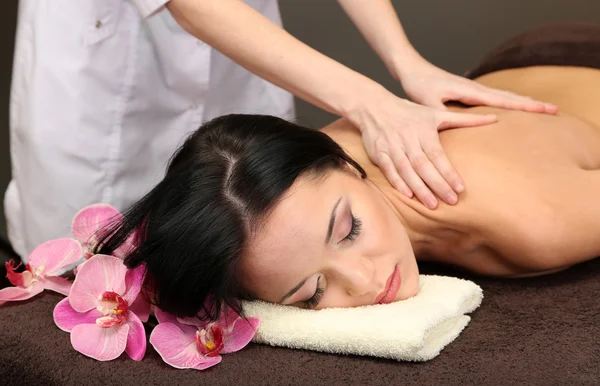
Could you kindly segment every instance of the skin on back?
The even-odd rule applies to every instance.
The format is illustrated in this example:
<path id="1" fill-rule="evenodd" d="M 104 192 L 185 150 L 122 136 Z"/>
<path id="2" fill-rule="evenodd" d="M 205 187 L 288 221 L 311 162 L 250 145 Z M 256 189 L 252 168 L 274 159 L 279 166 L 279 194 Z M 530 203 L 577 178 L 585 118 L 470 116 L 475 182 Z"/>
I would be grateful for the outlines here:
<path id="1" fill-rule="evenodd" d="M 429 230 L 435 239 L 430 248 L 418 254 L 417 259 L 440 261 L 485 275 L 517 277 L 551 273 L 600 255 L 600 207 L 597 203 L 600 192 L 600 70 L 586 68 L 545 66 L 500 71 L 483 76 L 477 80 L 487 86 L 503 89 L 557 104 L 561 109 L 557 116 L 503 110 L 485 107 L 450 107 L 454 111 L 498 114 L 499 121 L 488 126 L 448 130 L 440 133 L 440 140 L 450 160 L 462 176 L 467 186 L 455 207 L 443 204 L 432 212 L 414 199 L 408 199 L 392 188 L 376 165 L 371 163 L 364 149 L 358 130 L 342 119 L 322 129 L 336 141 L 364 167 L 370 179 L 380 187 L 410 225 Z"/>

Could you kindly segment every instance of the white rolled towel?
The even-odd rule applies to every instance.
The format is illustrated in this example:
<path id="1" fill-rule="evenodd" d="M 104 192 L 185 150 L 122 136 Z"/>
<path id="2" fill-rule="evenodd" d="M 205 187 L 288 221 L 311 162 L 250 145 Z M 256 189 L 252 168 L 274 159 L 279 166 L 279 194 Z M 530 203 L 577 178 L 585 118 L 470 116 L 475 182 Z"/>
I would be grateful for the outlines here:
<path id="1" fill-rule="evenodd" d="M 483 298 L 482 289 L 471 281 L 451 277 L 432 275 L 420 275 L 419 292 L 412 298 L 394 303 L 347 308 L 330 308 L 316 311 L 258 301 L 243 301 L 245 315 L 260 318 L 260 324 L 253 342 L 297 349 L 305 349 L 333 353 L 372 356 L 393 359 L 401 361 L 427 361 L 437 356 L 444 347 L 456 339 L 471 319 L 467 314 L 479 307 Z"/>

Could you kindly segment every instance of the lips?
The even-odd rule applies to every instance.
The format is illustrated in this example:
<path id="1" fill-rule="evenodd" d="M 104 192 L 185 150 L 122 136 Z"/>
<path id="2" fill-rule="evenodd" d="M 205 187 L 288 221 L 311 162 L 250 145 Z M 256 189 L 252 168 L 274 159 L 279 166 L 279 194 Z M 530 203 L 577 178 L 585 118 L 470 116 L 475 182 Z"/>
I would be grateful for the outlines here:
<path id="1" fill-rule="evenodd" d="M 393 272 L 388 279 L 385 287 L 383 291 L 379 294 L 375 300 L 374 304 L 385 304 L 390 303 L 394 301 L 399 289 L 401 280 L 400 281 L 400 276 L 397 264 Z"/>

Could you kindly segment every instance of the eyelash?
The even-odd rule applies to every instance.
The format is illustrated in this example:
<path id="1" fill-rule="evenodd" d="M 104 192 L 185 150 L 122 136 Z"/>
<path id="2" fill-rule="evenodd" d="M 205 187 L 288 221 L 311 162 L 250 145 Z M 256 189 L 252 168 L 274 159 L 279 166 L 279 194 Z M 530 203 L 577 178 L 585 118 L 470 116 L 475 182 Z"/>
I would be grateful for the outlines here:
<path id="1" fill-rule="evenodd" d="M 354 241 L 359 235 L 361 231 L 362 224 L 361 220 L 353 215 L 351 215 L 352 217 L 352 223 L 350 232 L 348 234 L 343 240 Z"/>
<path id="2" fill-rule="evenodd" d="M 347 236 L 343 240 L 353 241 L 360 235 L 362 224 L 361 220 L 353 215 L 352 216 L 352 220 L 351 229 Z M 319 286 L 320 276 L 317 280 L 317 287 L 314 295 L 310 298 L 304 301 L 305 305 L 311 308 L 315 308 L 319 303 L 324 293 L 324 289 Z"/>
<path id="3" fill-rule="evenodd" d="M 311 308 L 316 308 L 321 300 L 324 293 L 324 289 L 319 286 L 320 277 L 317 280 L 317 286 L 314 295 L 310 298 L 304 301 L 305 305 Z M 351 229 L 349 233 L 343 240 L 354 241 L 359 235 L 361 230 L 362 224 L 361 220 L 353 215 L 352 216 L 352 222 Z"/>
<path id="4" fill-rule="evenodd" d="M 319 282 L 321 278 L 320 275 L 317 281 L 317 285 L 316 290 L 313 296 L 307 300 L 303 301 L 306 306 L 310 308 L 315 308 L 319 303 L 322 297 L 324 292 L 323 288 L 319 287 Z"/>

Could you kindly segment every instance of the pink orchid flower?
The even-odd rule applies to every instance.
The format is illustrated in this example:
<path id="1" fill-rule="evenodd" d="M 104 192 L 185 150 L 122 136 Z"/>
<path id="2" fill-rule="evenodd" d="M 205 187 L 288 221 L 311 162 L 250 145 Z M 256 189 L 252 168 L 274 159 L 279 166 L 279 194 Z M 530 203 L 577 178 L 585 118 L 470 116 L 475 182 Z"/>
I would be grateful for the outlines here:
<path id="1" fill-rule="evenodd" d="M 70 292 L 71 283 L 67 280 L 57 276 L 65 267 L 75 263 L 81 258 L 82 252 L 82 248 L 79 242 L 73 239 L 67 238 L 62 238 L 48 241 L 40 245 L 34 249 L 28 259 L 29 263 L 26 266 L 26 270 L 20 273 L 14 272 L 20 265 L 15 268 L 13 260 L 6 262 L 7 276 L 8 280 L 16 287 L 8 287 L 0 290 L 0 304 L 9 301 L 17 301 L 29 299 L 47 289 L 66 295 Z"/>
<path id="2" fill-rule="evenodd" d="M 133 360 L 142 360 L 146 350 L 146 338 L 142 321 L 147 321 L 150 310 L 149 304 L 139 296 L 145 272 L 144 266 L 129 270 L 118 257 L 104 255 L 95 255 L 78 267 L 78 273 L 67 297 L 58 303 L 54 310 L 54 320 L 57 326 L 64 331 L 71 333 L 71 343 L 76 350 L 85 355 L 101 361 L 108 361 L 118 357 L 125 351 Z"/>
<path id="3" fill-rule="evenodd" d="M 99 231 L 114 221 L 121 221 L 123 216 L 117 209 L 108 204 L 94 204 L 83 208 L 74 216 L 72 224 L 72 232 L 75 238 L 83 244 L 84 256 L 87 260 L 93 256 L 93 250 L 97 245 L 99 241 Z M 128 252 L 134 249 L 133 235 L 131 235 L 126 242 L 117 248 L 111 255 L 124 259 Z"/>
<path id="4" fill-rule="evenodd" d="M 229 308 L 225 309 L 221 318 L 215 322 L 202 322 L 196 318 L 178 318 L 155 307 L 154 311 L 159 323 L 150 334 L 150 342 L 165 362 L 174 367 L 182 369 L 187 368 L 202 370 L 220 363 L 222 359 L 220 354 L 224 354 L 239 351 L 249 343 L 253 337 L 260 321 L 256 318 L 241 319 L 239 315 Z"/>

